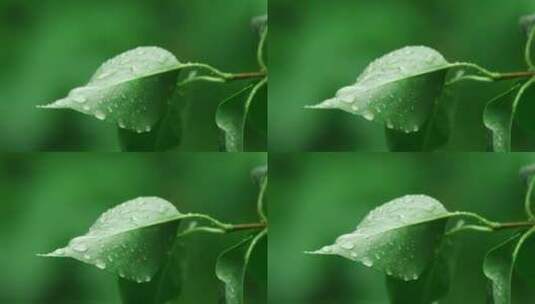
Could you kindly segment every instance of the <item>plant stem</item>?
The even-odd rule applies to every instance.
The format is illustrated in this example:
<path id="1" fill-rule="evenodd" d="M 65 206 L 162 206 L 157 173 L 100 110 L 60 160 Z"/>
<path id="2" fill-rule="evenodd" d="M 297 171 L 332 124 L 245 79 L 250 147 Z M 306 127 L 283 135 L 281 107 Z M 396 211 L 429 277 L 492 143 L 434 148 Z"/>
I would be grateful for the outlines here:
<path id="1" fill-rule="evenodd" d="M 529 69 L 531 70 L 535 69 L 535 67 L 532 61 L 531 56 L 531 48 L 532 42 L 534 38 L 535 34 L 535 27 L 533 27 L 530 32 L 526 43 L 524 55 L 525 57 L 525 61 L 528 66 Z"/>
<path id="2" fill-rule="evenodd" d="M 535 217 L 535 216 L 532 211 L 531 206 L 531 198 L 533 190 L 535 183 L 535 178 L 530 178 L 532 179 L 528 179 L 528 189 L 526 193 L 524 201 L 525 211 L 529 218 L 530 219 L 534 219 Z"/>
<path id="3" fill-rule="evenodd" d="M 526 227 L 531 227 L 535 226 L 535 221 L 522 221 L 518 222 L 513 222 L 497 223 L 497 226 L 491 228 L 496 231 L 497 230 L 510 229 Z"/>
<path id="4" fill-rule="evenodd" d="M 450 235 L 461 231 L 468 230 L 473 230 L 477 231 L 490 232 L 508 229 L 523 228 L 531 228 L 535 227 L 535 221 L 531 220 L 527 221 L 507 222 L 495 222 L 484 218 L 477 214 L 469 212 L 459 211 L 453 213 L 453 215 L 469 217 L 478 220 L 482 225 L 461 225 L 453 228 L 446 233 L 446 235 Z"/>
<path id="5" fill-rule="evenodd" d="M 257 50 L 257 60 L 260 67 L 262 71 L 267 71 L 267 65 L 265 64 L 263 52 L 264 47 L 268 32 L 268 28 L 266 27 L 261 33 L 260 39 Z"/>
<path id="6" fill-rule="evenodd" d="M 231 81 L 234 80 L 251 79 L 262 78 L 268 75 L 267 74 L 265 71 L 260 71 L 256 72 L 250 72 L 231 74 L 225 79 Z"/>
<path id="7" fill-rule="evenodd" d="M 194 225 L 185 229 L 185 230 L 178 234 L 177 236 L 182 236 L 190 234 L 196 232 L 207 232 L 212 233 L 223 234 L 237 231 L 250 230 L 262 229 L 267 227 L 267 222 L 252 223 L 234 224 L 224 223 L 209 216 L 204 214 L 192 213 L 188 213 L 186 214 L 182 214 L 177 217 L 177 219 L 188 219 L 195 218 L 207 220 L 213 225 L 212 227 L 208 226 L 201 226 L 199 227 Z"/>
<path id="8" fill-rule="evenodd" d="M 476 64 L 467 62 L 459 62 L 451 65 L 451 67 L 463 67 L 472 68 L 478 71 L 481 75 L 462 75 L 454 77 L 447 82 L 446 85 L 450 85 L 463 80 L 471 80 L 483 82 L 490 82 L 506 80 L 521 78 L 529 78 L 535 76 L 535 71 L 527 71 L 507 72 L 503 73 L 497 72 L 492 72 Z"/>
<path id="9" fill-rule="evenodd" d="M 535 76 L 535 72 L 533 71 L 522 71 L 518 72 L 514 72 L 502 73 L 498 73 L 493 79 L 497 81 L 502 80 L 514 79 L 519 78 L 528 78 L 534 76 Z"/>
<path id="10" fill-rule="evenodd" d="M 261 71 L 250 72 L 236 73 L 229 73 L 223 72 L 218 69 L 211 66 L 207 64 L 199 63 L 186 63 L 181 65 L 177 68 L 181 69 L 186 68 L 198 68 L 206 70 L 214 76 L 196 76 L 188 77 L 177 85 L 182 86 L 193 82 L 202 81 L 223 83 L 229 81 L 263 78 L 267 76 L 267 72 L 263 70 Z"/>
<path id="11" fill-rule="evenodd" d="M 262 229 L 267 227 L 267 224 L 263 222 L 259 222 L 261 223 L 251 223 L 237 224 L 233 225 L 233 227 L 225 231 L 228 232 L 239 231 L 243 230 L 247 230 Z"/>
<path id="12" fill-rule="evenodd" d="M 258 195 L 257 204 L 257 212 L 262 222 L 265 223 L 267 222 L 267 218 L 264 212 L 264 206 L 263 204 L 264 200 L 264 196 L 267 186 L 268 180 L 267 176 L 262 182 L 261 180 L 260 190 Z"/>

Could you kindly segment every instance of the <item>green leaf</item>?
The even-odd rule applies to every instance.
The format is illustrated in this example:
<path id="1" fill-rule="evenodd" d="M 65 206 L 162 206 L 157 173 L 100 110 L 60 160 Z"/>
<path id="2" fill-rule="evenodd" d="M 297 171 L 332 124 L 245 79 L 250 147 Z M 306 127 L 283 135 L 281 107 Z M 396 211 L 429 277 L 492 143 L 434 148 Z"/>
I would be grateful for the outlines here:
<path id="1" fill-rule="evenodd" d="M 359 262 L 364 265 L 386 273 L 386 274 L 406 281 L 418 279 L 433 259 L 436 250 L 441 242 L 448 217 L 451 215 L 440 202 L 426 195 L 407 195 L 388 202 L 371 211 L 357 227 L 355 231 L 340 236 L 333 245 L 326 246 L 311 253 L 315 254 L 338 255 L 351 260 Z"/>
<path id="2" fill-rule="evenodd" d="M 518 83 L 505 92 L 488 102 L 484 110 L 483 118 L 485 126 L 492 132 L 492 149 L 496 152 L 507 152 L 511 150 L 511 132 L 514 118 L 517 106 L 526 88 L 527 88 L 533 83 L 533 79 L 531 79 L 523 84 Z"/>
<path id="3" fill-rule="evenodd" d="M 216 275 L 224 284 L 225 288 L 225 304 L 240 304 L 244 303 L 244 289 L 245 277 L 247 266 L 254 248 L 260 239 L 261 239 L 267 234 L 267 230 L 264 230 L 255 236 L 251 236 L 243 240 L 237 244 L 224 251 L 217 259 L 216 268 Z"/>
<path id="4" fill-rule="evenodd" d="M 96 72 L 85 86 L 76 88 L 70 91 L 68 96 L 43 107 L 54 109 L 71 109 L 104 120 L 115 123 L 121 128 L 141 133 L 151 131 L 162 118 L 168 101 L 173 93 L 181 65 L 174 55 L 163 49 L 156 47 L 140 47 L 121 54 L 105 62 Z"/>
<path id="5" fill-rule="evenodd" d="M 156 125 L 150 132 L 142 133 L 133 132 L 122 128 L 118 128 L 118 135 L 120 146 L 122 151 L 166 151 L 175 148 L 180 144 L 182 136 L 182 106 L 177 104 L 168 104 L 165 116 Z"/>
<path id="6" fill-rule="evenodd" d="M 419 131 L 411 133 L 407 133 L 385 127 L 385 132 L 387 145 L 390 151 L 433 151 L 445 145 L 448 141 L 450 137 L 454 108 L 454 101 L 450 94 L 444 94 L 437 100 L 436 109 Z"/>
<path id="7" fill-rule="evenodd" d="M 170 254 L 166 259 L 165 263 L 150 282 L 138 283 L 121 278 L 118 279 L 120 293 L 123 304 L 154 304 L 167 303 L 175 301 L 179 298 L 182 290 L 184 262 L 184 247 L 178 242 L 176 242 Z"/>
<path id="8" fill-rule="evenodd" d="M 451 66 L 440 53 L 430 48 L 422 46 L 410 46 L 389 53 L 371 63 L 357 79 L 353 85 L 341 88 L 336 94 L 336 96 L 310 108 L 325 109 L 338 109 L 361 116 L 366 119 L 376 121 L 384 124 L 389 128 L 405 132 L 416 132 L 423 126 L 431 114 L 435 100 L 440 96 L 444 84 L 446 73 Z"/>
<path id="9" fill-rule="evenodd" d="M 423 273 L 419 279 L 412 281 L 405 281 L 390 276 L 386 276 L 386 284 L 390 300 L 390 304 L 404 304 L 408 303 L 415 304 L 429 304 L 440 299 L 448 293 L 450 285 L 450 278 L 453 259 L 452 256 L 453 246 L 452 242 L 444 241 L 441 247 L 436 254 L 432 262 Z"/>
<path id="10" fill-rule="evenodd" d="M 498 304 L 511 304 L 511 283 L 514 266 L 520 250 L 526 240 L 535 232 L 535 228 L 531 228 L 526 232 L 516 234 L 502 243 L 491 249 L 487 254 L 484 260 L 483 267 L 483 272 L 488 279 L 490 288 L 488 293 L 489 303 Z"/>
<path id="11" fill-rule="evenodd" d="M 90 264 L 124 278 L 138 282 L 149 282 L 160 269 L 174 243 L 175 238 L 181 215 L 175 207 L 167 201 L 156 197 L 140 197 L 121 204 L 107 211 L 100 216 L 85 235 L 72 239 L 66 247 L 58 249 L 43 256 L 56 257 L 70 257 L 85 263 Z"/>
<path id="12" fill-rule="evenodd" d="M 231 96 L 220 103 L 216 111 L 216 125 L 222 130 L 224 139 L 224 151 L 231 152 L 240 152 L 244 151 L 245 145 L 244 138 L 245 130 L 245 126 L 249 109 L 254 98 L 260 88 L 267 84 L 267 78 L 265 78 L 253 85 L 248 86 L 237 93 Z"/>

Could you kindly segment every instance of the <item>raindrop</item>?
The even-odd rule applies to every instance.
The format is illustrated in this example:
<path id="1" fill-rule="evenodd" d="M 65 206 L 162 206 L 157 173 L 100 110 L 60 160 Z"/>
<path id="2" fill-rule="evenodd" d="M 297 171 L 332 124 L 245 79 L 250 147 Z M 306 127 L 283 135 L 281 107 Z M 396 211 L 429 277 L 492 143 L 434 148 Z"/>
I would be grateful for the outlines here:
<path id="1" fill-rule="evenodd" d="M 98 260 L 96 263 L 96 266 L 100 269 L 104 269 L 106 268 L 106 264 L 102 261 Z"/>
<path id="2" fill-rule="evenodd" d="M 342 243 L 341 247 L 345 249 L 350 250 L 354 248 L 354 244 L 349 242 L 344 242 L 346 243 Z"/>
<path id="3" fill-rule="evenodd" d="M 370 259 L 366 257 L 364 257 L 361 261 L 365 266 L 369 267 L 373 266 L 373 261 Z"/>
<path id="4" fill-rule="evenodd" d="M 85 97 L 81 96 L 74 96 L 73 99 L 75 102 L 82 103 L 86 102 L 87 99 Z"/>
<path id="5" fill-rule="evenodd" d="M 88 250 L 88 247 L 83 244 L 75 244 L 74 246 L 73 244 L 73 249 L 76 251 L 80 252 L 84 252 Z"/>
<path id="6" fill-rule="evenodd" d="M 99 110 L 98 109 L 95 113 L 95 117 L 98 119 L 103 120 L 106 118 L 106 114 L 103 112 Z"/>
<path id="7" fill-rule="evenodd" d="M 366 119 L 371 121 L 372 119 L 373 121 L 374 115 L 372 112 L 365 112 L 364 114 L 363 112 L 363 117 Z"/>

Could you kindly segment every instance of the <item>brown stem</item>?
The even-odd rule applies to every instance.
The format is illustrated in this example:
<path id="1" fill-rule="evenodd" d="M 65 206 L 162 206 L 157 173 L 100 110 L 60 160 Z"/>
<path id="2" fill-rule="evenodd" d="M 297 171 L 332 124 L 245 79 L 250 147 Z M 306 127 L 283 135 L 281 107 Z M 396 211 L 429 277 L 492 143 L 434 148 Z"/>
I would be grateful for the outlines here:
<path id="1" fill-rule="evenodd" d="M 531 221 L 523 221 L 521 222 L 516 222 L 500 223 L 495 227 L 492 229 L 497 230 L 514 228 L 528 227 L 532 227 L 535 226 L 535 222 Z"/>
<path id="2" fill-rule="evenodd" d="M 243 230 L 260 229 L 264 228 L 268 225 L 265 223 L 246 223 L 242 224 L 236 224 L 232 226 L 233 227 L 227 230 L 228 231 L 236 231 Z"/>
<path id="3" fill-rule="evenodd" d="M 495 79 L 498 80 L 513 79 L 518 78 L 522 78 L 535 76 L 535 72 L 533 71 L 520 71 L 522 72 L 517 72 L 503 73 L 499 74 Z"/>
<path id="4" fill-rule="evenodd" d="M 227 80 L 239 80 L 243 79 L 260 78 L 267 76 L 267 73 L 264 71 L 261 71 L 257 72 L 249 72 L 233 74 L 229 77 L 228 76 Z"/>

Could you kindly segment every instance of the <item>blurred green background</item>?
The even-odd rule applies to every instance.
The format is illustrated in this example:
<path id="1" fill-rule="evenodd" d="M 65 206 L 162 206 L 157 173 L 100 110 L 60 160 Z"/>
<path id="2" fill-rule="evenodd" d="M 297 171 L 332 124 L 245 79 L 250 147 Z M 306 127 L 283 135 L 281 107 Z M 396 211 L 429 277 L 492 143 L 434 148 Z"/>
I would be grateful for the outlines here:
<path id="1" fill-rule="evenodd" d="M 0 241 L 2 253 L 0 257 L 0 303 L 120 303 L 115 276 L 89 265 L 70 259 L 57 259 L 37 257 L 36 253 L 45 253 L 65 245 L 71 238 L 84 234 L 101 213 L 118 204 L 139 196 L 159 196 L 172 202 L 182 212 L 194 212 L 205 213 L 223 221 L 233 223 L 253 222 L 257 220 L 256 205 L 258 186 L 252 182 L 250 172 L 255 166 L 266 164 L 267 156 L 263 153 L 233 154 L 205 153 L 164 154 L 64 153 L 21 154 L 0 154 Z M 179 303 L 217 303 L 220 285 L 214 270 L 216 258 L 221 251 L 239 241 L 246 232 L 227 235 L 194 234 L 185 238 L 187 265 L 182 296 Z M 267 244 L 265 240 L 254 252 L 248 274 L 247 298 L 253 303 L 266 303 L 267 272 L 266 267 Z"/>
<path id="2" fill-rule="evenodd" d="M 523 201 L 526 184 L 517 173 L 521 166 L 535 162 L 535 154 L 517 153 L 510 155 L 482 153 L 417 154 L 395 153 L 336 153 L 311 153 L 306 155 L 286 154 L 270 155 L 270 239 L 268 252 L 269 268 L 268 289 L 270 303 L 285 304 L 388 304 L 383 274 L 342 258 L 334 256 L 311 256 L 303 253 L 332 243 L 341 234 L 351 232 L 370 210 L 392 199 L 408 194 L 426 194 L 439 199 L 449 211 L 461 210 L 475 212 L 495 221 L 512 221 L 525 219 Z M 511 231 L 493 233 L 467 232 L 459 235 L 459 253 L 449 296 L 440 304 L 485 303 L 486 281 L 482 271 L 482 264 L 485 252 L 509 236 Z M 513 303 L 522 304 L 533 303 L 535 278 L 535 263 L 533 259 L 535 248 L 533 244 L 528 251 L 523 251 L 529 258 L 517 264 L 517 269 L 524 273 L 531 272 L 531 280 L 526 280 L 529 276 L 513 276 Z"/>
<path id="3" fill-rule="evenodd" d="M 454 0 L 450 1 L 430 0 L 391 0 L 373 1 L 363 0 L 303 1 L 269 0 L 271 42 L 270 47 L 271 76 L 269 118 L 269 146 L 271 151 L 337 151 L 342 150 L 375 151 L 386 150 L 383 126 L 341 111 L 304 110 L 303 106 L 317 103 L 333 96 L 340 87 L 354 83 L 357 76 L 372 60 L 389 52 L 407 45 L 427 45 L 439 51 L 450 61 L 472 61 L 492 70 L 503 71 L 524 70 L 523 53 L 525 37 L 518 24 L 519 16 L 535 13 L 535 2 L 528 0 Z M 458 97 L 453 133 L 446 150 L 463 151 L 485 151 L 487 147 L 487 132 L 482 122 L 482 113 L 485 102 L 511 86 L 510 82 L 487 84 L 468 82 L 455 86 L 454 91 Z M 535 150 L 534 92 L 523 101 L 526 114 L 524 128 L 516 128 L 513 137 L 515 150 L 530 151 Z"/>
<path id="4" fill-rule="evenodd" d="M 0 144 L 1 151 L 69 151 L 74 150 L 107 151 L 118 150 L 115 126 L 73 111 L 50 111 L 35 109 L 36 105 L 45 104 L 67 95 L 70 89 L 86 83 L 98 67 L 106 60 L 122 52 L 139 46 L 156 45 L 170 50 L 181 61 L 205 62 L 228 72 L 246 72 L 258 70 L 256 59 L 256 48 L 259 35 L 251 28 L 251 18 L 267 13 L 267 0 L 173 0 L 139 1 L 114 0 L 106 1 L 71 1 L 55 0 L 37 1 L 1 0 L 0 5 L 0 62 Z M 186 111 L 183 142 L 180 149 L 186 151 L 218 151 L 219 131 L 214 121 L 216 105 L 246 84 L 242 82 L 229 85 L 207 84 L 195 84 L 179 99 L 188 103 Z M 264 151 L 266 143 L 256 143 L 252 150 Z M 255 117 L 265 117 L 267 111 L 264 104 Z"/>

